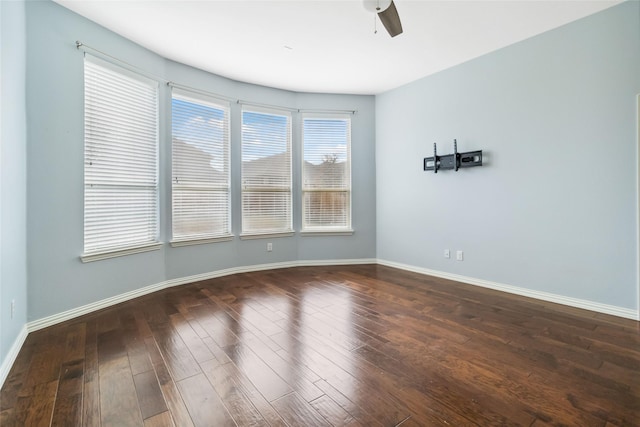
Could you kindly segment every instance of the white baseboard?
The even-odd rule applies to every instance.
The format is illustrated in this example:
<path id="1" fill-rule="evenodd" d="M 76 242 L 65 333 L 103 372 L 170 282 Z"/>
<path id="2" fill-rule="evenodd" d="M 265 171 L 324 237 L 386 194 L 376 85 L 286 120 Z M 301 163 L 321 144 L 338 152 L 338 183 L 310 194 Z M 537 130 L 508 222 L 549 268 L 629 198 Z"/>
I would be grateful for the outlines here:
<path id="1" fill-rule="evenodd" d="M 27 325 L 24 325 L 11 347 L 8 353 L 0 365 L 0 388 L 2 388 L 7 377 L 18 355 L 18 354 L 24 343 L 28 334 Z"/>
<path id="2" fill-rule="evenodd" d="M 167 288 L 234 274 L 293 267 L 362 264 L 376 264 L 376 259 L 347 259 L 345 260 L 306 260 L 263 264 L 228 268 L 207 273 L 194 275 L 168 280 L 98 301 L 27 323 L 27 331 L 32 332 L 102 309 Z"/>
<path id="3" fill-rule="evenodd" d="M 545 301 L 588 310 L 600 313 L 636 320 L 640 320 L 640 312 L 636 310 L 589 301 L 545 292 L 532 290 L 470 277 L 449 273 L 408 265 L 386 260 L 378 259 L 378 264 L 418 273 L 451 280 L 518 295 Z"/>

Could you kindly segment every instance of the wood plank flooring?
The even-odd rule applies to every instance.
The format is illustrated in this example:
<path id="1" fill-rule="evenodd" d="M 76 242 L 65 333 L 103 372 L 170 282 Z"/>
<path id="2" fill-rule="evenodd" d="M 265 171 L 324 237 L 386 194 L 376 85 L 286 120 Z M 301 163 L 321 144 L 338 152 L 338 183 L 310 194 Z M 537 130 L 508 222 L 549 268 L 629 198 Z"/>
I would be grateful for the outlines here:
<path id="1" fill-rule="evenodd" d="M 640 426 L 640 323 L 515 296 L 381 266 L 354 266 L 294 268 L 234 275 L 165 290 L 29 334 L 0 394 L 0 426 L 198 426 L 534 426 L 557 425 L 580 426 Z"/>

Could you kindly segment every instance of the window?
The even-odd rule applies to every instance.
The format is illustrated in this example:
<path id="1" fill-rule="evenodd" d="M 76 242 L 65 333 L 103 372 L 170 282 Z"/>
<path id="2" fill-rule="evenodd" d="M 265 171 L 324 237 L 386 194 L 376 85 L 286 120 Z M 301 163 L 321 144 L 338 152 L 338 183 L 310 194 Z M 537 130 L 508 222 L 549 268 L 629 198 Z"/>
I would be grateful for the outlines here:
<path id="1" fill-rule="evenodd" d="M 84 262 L 159 248 L 157 241 L 158 229 L 157 209 L 158 205 L 158 87 L 157 83 L 87 55 L 84 68 L 85 104 L 84 231 L 84 253 L 82 258 Z"/>
<path id="2" fill-rule="evenodd" d="M 291 166 L 291 114 L 244 107 L 242 113 L 242 231 L 245 236 L 265 234 L 292 233 Z"/>
<path id="3" fill-rule="evenodd" d="M 318 116 L 303 116 L 302 214 L 302 232 L 344 232 L 351 233 L 351 188 L 350 155 L 351 123 L 350 116 L 344 115 Z"/>
<path id="4" fill-rule="evenodd" d="M 230 205 L 229 134 L 229 104 L 224 102 L 174 88 L 172 94 L 172 220 L 173 237 L 172 245 L 177 246 L 194 242 L 201 243 L 231 239 Z"/>

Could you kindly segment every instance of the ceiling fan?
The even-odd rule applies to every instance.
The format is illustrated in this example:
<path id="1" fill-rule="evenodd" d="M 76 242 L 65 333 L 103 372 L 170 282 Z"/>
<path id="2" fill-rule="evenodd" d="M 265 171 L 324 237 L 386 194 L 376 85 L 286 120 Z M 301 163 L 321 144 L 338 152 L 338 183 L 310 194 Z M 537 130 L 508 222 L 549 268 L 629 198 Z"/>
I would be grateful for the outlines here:
<path id="1" fill-rule="evenodd" d="M 399 16 L 393 0 L 363 0 L 365 9 L 369 11 L 377 14 L 385 28 L 391 37 L 394 37 L 402 33 L 403 31 Z"/>

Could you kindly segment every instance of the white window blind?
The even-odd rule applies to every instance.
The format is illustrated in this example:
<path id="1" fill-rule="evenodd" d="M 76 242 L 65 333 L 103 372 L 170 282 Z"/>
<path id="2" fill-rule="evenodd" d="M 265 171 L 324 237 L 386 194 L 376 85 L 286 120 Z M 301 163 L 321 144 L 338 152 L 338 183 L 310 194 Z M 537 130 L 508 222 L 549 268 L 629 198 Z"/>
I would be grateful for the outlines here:
<path id="1" fill-rule="evenodd" d="M 302 224 L 302 231 L 349 231 L 351 227 L 351 166 L 350 162 L 351 128 L 351 118 L 347 115 L 317 116 L 305 116 L 303 118 L 303 144 L 302 191 L 303 195 Z"/>
<path id="2" fill-rule="evenodd" d="M 172 95 L 172 201 L 173 242 L 231 237 L 230 205 L 229 130 L 229 102 L 220 101 L 198 94 L 187 92 L 174 88 Z"/>
<path id="3" fill-rule="evenodd" d="M 291 167 L 291 114 L 286 112 L 250 108 L 245 106 L 242 112 L 242 229 L 243 235 L 267 234 L 292 232 Z"/>
<path id="4" fill-rule="evenodd" d="M 84 248 L 83 261 L 89 261 L 97 254 L 123 254 L 140 251 L 144 247 L 150 247 L 157 243 L 158 227 L 157 213 L 158 199 L 157 183 L 158 167 L 158 86 L 155 82 L 87 55 L 84 64 L 85 113 L 84 222 Z"/>

